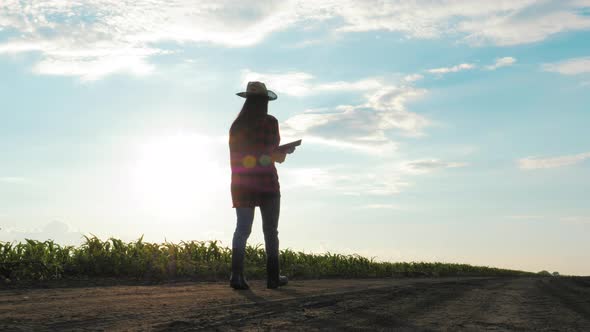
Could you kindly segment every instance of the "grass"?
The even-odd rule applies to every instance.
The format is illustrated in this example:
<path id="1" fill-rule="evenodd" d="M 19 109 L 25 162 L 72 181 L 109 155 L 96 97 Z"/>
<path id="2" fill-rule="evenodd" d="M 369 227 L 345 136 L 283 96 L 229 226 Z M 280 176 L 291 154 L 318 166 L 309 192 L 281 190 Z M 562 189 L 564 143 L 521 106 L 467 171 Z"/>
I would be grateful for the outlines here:
<path id="1" fill-rule="evenodd" d="M 126 243 L 119 239 L 111 238 L 103 241 L 95 236 L 89 237 L 85 236 L 85 242 L 79 246 L 62 246 L 50 240 L 40 241 L 28 239 L 19 243 L 0 242 L 0 278 L 9 281 L 39 281 L 81 277 L 99 277 L 132 278 L 140 280 L 165 280 L 179 278 L 190 278 L 194 280 L 226 280 L 230 274 L 231 256 L 231 249 L 218 245 L 219 241 L 194 241 L 175 243 L 151 243 L 143 241 L 143 236 L 137 240 Z M 390 277 L 411 276 L 503 276 L 534 275 L 527 272 L 463 264 L 415 262 L 378 262 L 356 254 L 348 255 L 327 253 L 323 254 L 313 254 L 284 249 L 280 253 L 281 265 L 281 273 L 293 278 L 329 278 L 333 277 L 348 278 Z M 247 278 L 265 278 L 266 254 L 261 244 L 254 246 L 247 246 L 245 266 Z"/>

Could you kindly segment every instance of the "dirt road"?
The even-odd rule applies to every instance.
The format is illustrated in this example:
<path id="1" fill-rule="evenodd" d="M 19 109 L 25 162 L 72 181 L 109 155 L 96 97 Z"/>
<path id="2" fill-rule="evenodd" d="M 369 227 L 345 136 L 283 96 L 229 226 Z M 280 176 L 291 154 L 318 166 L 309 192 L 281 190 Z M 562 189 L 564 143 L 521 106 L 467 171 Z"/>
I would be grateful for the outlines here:
<path id="1" fill-rule="evenodd" d="M 266 290 L 264 281 L 250 281 L 251 291 L 234 291 L 225 283 L 182 283 L 147 286 L 75 287 L 35 289 L 0 289 L 0 331 L 110 330 L 173 331 L 214 330 L 339 330 L 389 330 L 410 331 L 431 330 L 572 331 L 590 331 L 590 278 L 430 278 L 374 280 L 316 280 L 294 281 L 279 290 Z"/>

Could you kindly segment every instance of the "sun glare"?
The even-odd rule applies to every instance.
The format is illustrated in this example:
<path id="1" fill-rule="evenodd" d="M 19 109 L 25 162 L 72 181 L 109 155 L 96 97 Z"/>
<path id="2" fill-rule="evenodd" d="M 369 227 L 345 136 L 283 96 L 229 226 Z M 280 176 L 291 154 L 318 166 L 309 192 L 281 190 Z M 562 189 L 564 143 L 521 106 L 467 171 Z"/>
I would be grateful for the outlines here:
<path id="1" fill-rule="evenodd" d="M 219 162 L 216 158 L 219 152 L 214 150 L 212 139 L 198 135 L 178 134 L 176 135 L 168 136 L 151 139 L 141 145 L 138 157 L 133 166 L 133 185 L 136 198 L 144 211 L 160 214 L 171 217 L 178 217 L 191 215 L 207 205 L 210 198 L 223 187 L 224 174 Z"/>

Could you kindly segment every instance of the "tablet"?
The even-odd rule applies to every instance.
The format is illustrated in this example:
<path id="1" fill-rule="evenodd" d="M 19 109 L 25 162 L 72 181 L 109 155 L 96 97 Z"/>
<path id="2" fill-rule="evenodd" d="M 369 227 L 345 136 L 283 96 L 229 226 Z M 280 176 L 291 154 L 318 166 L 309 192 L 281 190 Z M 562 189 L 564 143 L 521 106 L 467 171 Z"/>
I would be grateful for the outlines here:
<path id="1" fill-rule="evenodd" d="M 291 147 L 295 147 L 301 145 L 302 139 L 295 141 L 282 145 L 281 145 L 276 148 L 276 150 L 284 150 Z"/>

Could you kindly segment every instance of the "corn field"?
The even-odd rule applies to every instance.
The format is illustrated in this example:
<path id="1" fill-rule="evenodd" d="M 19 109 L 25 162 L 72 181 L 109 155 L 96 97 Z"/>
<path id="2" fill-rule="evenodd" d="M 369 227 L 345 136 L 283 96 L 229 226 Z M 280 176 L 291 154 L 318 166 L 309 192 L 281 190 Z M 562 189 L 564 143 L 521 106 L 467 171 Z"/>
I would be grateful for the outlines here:
<path id="1" fill-rule="evenodd" d="M 126 243 L 119 239 L 111 238 L 103 241 L 95 236 L 85 236 L 85 242 L 79 246 L 62 246 L 50 240 L 40 241 L 28 239 L 20 243 L 0 242 L 0 281 L 38 281 L 85 277 L 100 277 L 131 278 L 141 280 L 163 280 L 179 278 L 189 278 L 193 280 L 225 280 L 229 277 L 231 262 L 231 249 L 218 245 L 219 241 L 182 241 L 177 244 L 166 242 L 161 244 L 144 242 L 142 237 L 135 241 Z M 280 252 L 281 273 L 291 278 L 353 278 L 423 276 L 503 276 L 528 275 L 533 273 L 488 267 L 446 263 L 406 262 L 378 262 L 356 254 L 348 255 L 327 253 L 323 254 L 312 254 L 285 249 Z M 265 277 L 266 255 L 262 244 L 246 247 L 245 272 L 247 277 L 253 279 Z"/>

